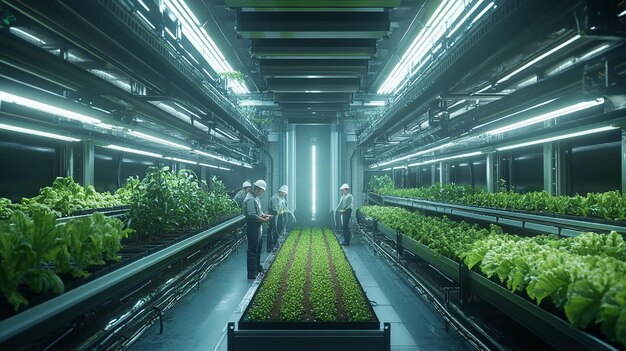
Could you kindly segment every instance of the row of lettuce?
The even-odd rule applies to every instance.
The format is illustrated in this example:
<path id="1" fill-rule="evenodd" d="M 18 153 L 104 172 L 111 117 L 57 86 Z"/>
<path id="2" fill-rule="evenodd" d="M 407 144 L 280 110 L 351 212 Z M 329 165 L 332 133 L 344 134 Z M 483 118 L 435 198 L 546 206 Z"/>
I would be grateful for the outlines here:
<path id="1" fill-rule="evenodd" d="M 122 246 L 122 239 L 130 237 L 134 240 L 148 241 L 159 235 L 180 231 L 185 233 L 205 227 L 221 219 L 240 213 L 240 209 L 228 196 L 225 186 L 218 178 L 212 179 L 212 191 L 207 191 L 207 184 L 200 181 L 189 169 L 174 173 L 166 168 L 150 168 L 143 179 L 129 178 L 125 187 L 120 189 L 114 194 L 96 192 L 92 186 L 82 187 L 70 178 L 57 178 L 51 187 L 42 188 L 38 196 L 13 204 L 6 199 L 2 199 L 0 223 L 0 291 L 16 311 L 28 304 L 27 295 L 49 292 L 62 293 L 65 288 L 64 279 L 86 278 L 90 275 L 88 267 L 119 261 L 119 252 Z M 56 218 L 71 214 L 79 210 L 120 206 L 129 205 L 126 223 L 117 218 L 109 218 L 98 212 L 85 217 L 75 218 L 60 224 Z"/>
<path id="2" fill-rule="evenodd" d="M 601 193 L 589 193 L 585 196 L 578 195 L 572 196 L 553 196 L 544 191 L 540 192 L 517 193 L 511 190 L 507 191 L 504 181 L 500 181 L 499 191 L 490 193 L 478 188 L 473 188 L 466 185 L 457 185 L 453 184 L 445 185 L 436 184 L 430 187 L 420 188 L 395 188 L 390 177 L 386 175 L 378 177 L 373 177 L 367 185 L 370 190 L 381 195 L 411 198 L 442 202 L 447 202 L 471 206 L 486 207 L 515 211 L 519 210 L 553 214 L 600 218 L 607 220 L 617 220 L 622 221 L 626 220 L 626 194 L 622 195 L 619 191 L 612 191 Z"/>
<path id="3" fill-rule="evenodd" d="M 251 321 L 371 321 L 373 317 L 368 307 L 365 297 L 339 244 L 331 231 L 319 228 L 293 229 L 279 252 L 244 318 Z"/>
<path id="4" fill-rule="evenodd" d="M 626 245 L 622 236 L 614 231 L 608 234 L 587 233 L 571 238 L 563 238 L 553 235 L 541 235 L 533 237 L 523 237 L 504 233 L 500 227 L 493 225 L 488 229 L 463 222 L 457 222 L 444 217 L 430 217 L 398 207 L 367 206 L 360 209 L 363 214 L 383 223 L 388 227 L 397 230 L 427 246 L 436 253 L 462 263 L 490 278 L 497 279 L 513 292 L 529 298 L 542 306 L 552 305 L 563 312 L 572 326 L 580 328 L 599 328 L 606 338 L 626 346 Z"/>

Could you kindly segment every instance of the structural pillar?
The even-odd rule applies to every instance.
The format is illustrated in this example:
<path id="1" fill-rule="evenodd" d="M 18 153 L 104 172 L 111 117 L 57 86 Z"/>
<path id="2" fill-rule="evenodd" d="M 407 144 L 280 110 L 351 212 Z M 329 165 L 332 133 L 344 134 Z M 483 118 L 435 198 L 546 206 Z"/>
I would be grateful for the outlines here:
<path id="1" fill-rule="evenodd" d="M 554 182 L 555 178 L 554 151 L 554 143 L 546 143 L 543 147 L 543 175 L 544 191 L 551 195 L 555 195 Z"/>
<path id="2" fill-rule="evenodd" d="M 85 140 L 82 144 L 82 174 L 83 186 L 94 185 L 94 146 L 93 142 L 89 140 Z"/>
<path id="3" fill-rule="evenodd" d="M 621 132 L 621 184 L 622 194 L 626 194 L 626 129 L 622 129 Z"/>
<path id="4" fill-rule="evenodd" d="M 495 182 L 494 162 L 495 162 L 494 158 L 494 153 L 487 153 L 486 158 L 486 182 L 487 192 L 491 193 L 494 192 Z"/>

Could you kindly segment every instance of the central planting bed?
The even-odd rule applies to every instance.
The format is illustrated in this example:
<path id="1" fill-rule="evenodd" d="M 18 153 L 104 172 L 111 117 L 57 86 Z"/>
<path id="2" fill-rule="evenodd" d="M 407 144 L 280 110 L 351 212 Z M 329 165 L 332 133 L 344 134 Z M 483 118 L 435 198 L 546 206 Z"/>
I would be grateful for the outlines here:
<path id="1" fill-rule="evenodd" d="M 317 349 L 334 350 L 356 349 L 371 350 L 390 350 L 390 331 L 388 322 L 381 326 L 341 247 L 332 231 L 316 228 L 292 229 L 274 260 L 267 274 L 238 323 L 229 323 L 228 338 L 229 350 L 257 350 L 266 343 L 275 350 L 313 350 Z"/>

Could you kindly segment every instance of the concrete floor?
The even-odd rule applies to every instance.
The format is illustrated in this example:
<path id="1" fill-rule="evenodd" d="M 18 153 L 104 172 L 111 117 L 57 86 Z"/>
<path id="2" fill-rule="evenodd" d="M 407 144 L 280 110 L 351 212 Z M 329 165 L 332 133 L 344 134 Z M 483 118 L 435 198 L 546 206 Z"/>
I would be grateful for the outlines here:
<path id="1" fill-rule="evenodd" d="M 190 293 L 165 315 L 164 334 L 159 334 L 158 323 L 151 327 L 129 350 L 133 351 L 154 350 L 226 350 L 226 323 L 230 321 L 238 321 L 250 298 L 253 294 L 259 282 L 246 279 L 246 243 L 241 247 L 214 270 L 201 283 L 200 289 Z M 345 251 L 369 299 L 374 302 L 374 309 L 380 321 L 391 322 L 391 338 L 392 350 L 472 350 L 456 334 L 445 331 L 442 322 L 429 303 L 418 297 L 408 283 L 391 268 L 388 263 L 374 254 L 368 244 L 357 237 Z M 268 257 L 264 251 L 262 261 Z"/>

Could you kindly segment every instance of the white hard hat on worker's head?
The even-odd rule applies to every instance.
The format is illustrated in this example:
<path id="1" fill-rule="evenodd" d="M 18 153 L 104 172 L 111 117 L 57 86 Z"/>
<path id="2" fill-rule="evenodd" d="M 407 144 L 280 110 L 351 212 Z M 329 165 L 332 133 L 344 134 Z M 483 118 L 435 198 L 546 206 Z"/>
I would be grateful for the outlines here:
<path id="1" fill-rule="evenodd" d="M 242 187 L 251 187 L 252 185 L 249 181 L 245 181 L 242 185 Z"/>
<path id="2" fill-rule="evenodd" d="M 279 192 L 284 192 L 286 195 L 288 192 L 288 186 L 286 185 L 284 185 L 279 188 Z"/>
<path id="3" fill-rule="evenodd" d="M 258 180 L 254 182 L 254 186 L 260 188 L 265 191 L 266 189 L 266 182 L 263 180 Z"/>
<path id="4" fill-rule="evenodd" d="M 349 185 L 347 184 L 343 184 L 340 188 L 340 190 L 346 189 L 350 189 Z"/>

